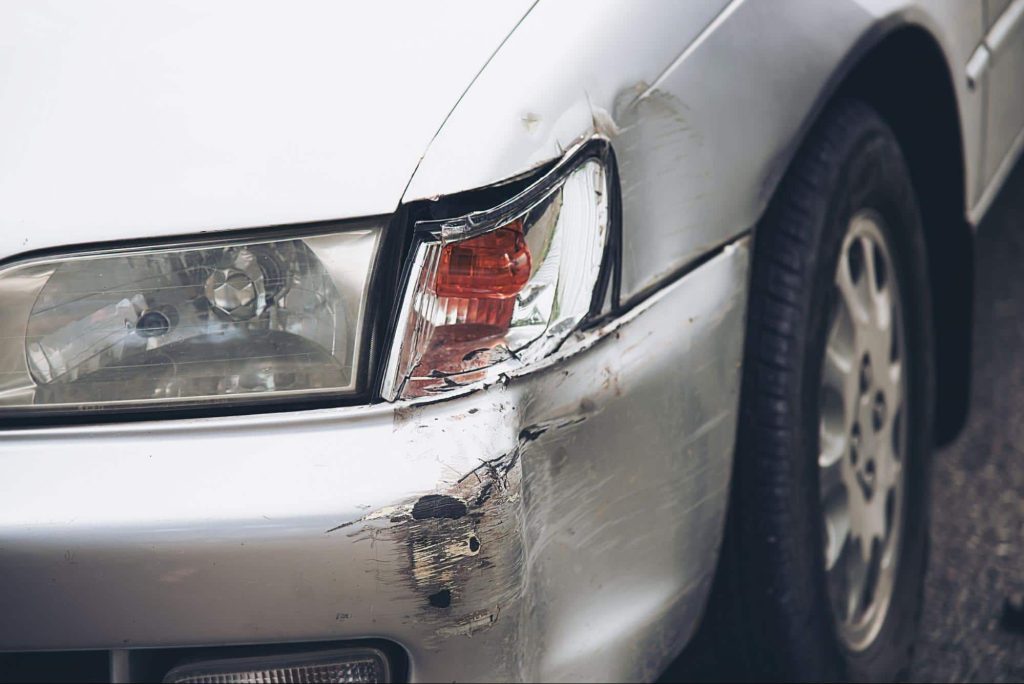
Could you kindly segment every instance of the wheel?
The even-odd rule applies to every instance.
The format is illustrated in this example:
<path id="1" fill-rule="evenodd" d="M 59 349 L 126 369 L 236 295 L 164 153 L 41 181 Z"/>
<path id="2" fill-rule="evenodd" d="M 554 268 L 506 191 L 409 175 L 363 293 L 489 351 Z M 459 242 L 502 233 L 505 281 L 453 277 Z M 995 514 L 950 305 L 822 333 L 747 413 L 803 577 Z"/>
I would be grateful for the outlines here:
<path id="1" fill-rule="evenodd" d="M 928 468 L 932 436 L 933 359 L 924 237 L 910 177 L 896 138 L 877 113 L 861 101 L 842 101 L 828 110 L 808 137 L 756 231 L 737 449 L 726 535 L 706 620 L 715 634 L 715 648 L 729 676 L 799 680 L 893 680 L 906 672 L 921 611 L 928 542 Z"/>

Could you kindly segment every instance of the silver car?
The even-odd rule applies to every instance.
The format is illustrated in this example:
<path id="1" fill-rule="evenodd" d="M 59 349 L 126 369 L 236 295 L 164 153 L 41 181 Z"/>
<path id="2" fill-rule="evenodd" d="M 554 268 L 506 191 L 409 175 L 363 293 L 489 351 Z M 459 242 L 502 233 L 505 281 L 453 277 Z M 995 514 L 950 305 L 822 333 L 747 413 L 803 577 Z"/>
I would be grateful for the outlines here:
<path id="1" fill-rule="evenodd" d="M 6 1 L 0 16 L 0 679 L 204 682 L 656 679 L 688 643 L 724 675 L 790 679 L 890 680 L 905 671 L 921 606 L 928 533 L 928 464 L 931 447 L 953 437 L 966 416 L 973 233 L 1024 144 L 1024 0 L 639 1 L 438 3 Z"/>

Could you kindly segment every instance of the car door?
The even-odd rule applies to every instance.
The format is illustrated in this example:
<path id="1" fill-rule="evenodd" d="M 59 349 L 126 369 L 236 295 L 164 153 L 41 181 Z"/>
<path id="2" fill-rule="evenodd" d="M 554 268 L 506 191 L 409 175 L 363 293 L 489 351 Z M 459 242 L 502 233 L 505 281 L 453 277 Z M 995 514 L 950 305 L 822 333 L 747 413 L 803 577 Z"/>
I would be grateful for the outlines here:
<path id="1" fill-rule="evenodd" d="M 983 44 L 978 48 L 989 53 L 981 82 L 987 96 L 986 129 L 983 164 L 983 178 L 986 185 L 993 181 L 1011 152 L 1024 141 L 1024 90 L 1021 86 L 1021 76 L 1024 72 L 1024 0 L 985 0 L 986 27 Z"/>

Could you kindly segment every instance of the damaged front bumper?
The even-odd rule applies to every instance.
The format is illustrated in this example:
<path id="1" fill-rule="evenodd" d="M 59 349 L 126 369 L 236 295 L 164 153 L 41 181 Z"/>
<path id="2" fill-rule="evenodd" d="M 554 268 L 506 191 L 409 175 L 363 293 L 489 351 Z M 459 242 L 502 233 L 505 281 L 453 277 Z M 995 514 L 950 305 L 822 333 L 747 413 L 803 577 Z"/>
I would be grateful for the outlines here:
<path id="1" fill-rule="evenodd" d="M 724 520 L 737 412 L 749 249 L 744 236 L 616 320 L 578 337 L 543 368 L 446 401 L 160 422 L 8 431 L 0 439 L 0 650 L 99 649 L 112 650 L 370 639 L 388 640 L 408 652 L 411 680 L 606 679 L 653 678 L 685 643 L 699 618 L 713 571 Z"/>

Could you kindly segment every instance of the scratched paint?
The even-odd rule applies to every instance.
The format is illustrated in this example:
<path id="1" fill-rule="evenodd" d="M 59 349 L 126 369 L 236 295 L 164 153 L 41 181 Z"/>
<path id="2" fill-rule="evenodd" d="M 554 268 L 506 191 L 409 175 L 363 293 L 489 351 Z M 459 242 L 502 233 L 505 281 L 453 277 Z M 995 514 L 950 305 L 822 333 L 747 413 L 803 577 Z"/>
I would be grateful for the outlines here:
<path id="1" fill-rule="evenodd" d="M 406 554 L 404 568 L 395 576 L 418 601 L 417 619 L 437 625 L 431 640 L 471 635 L 494 626 L 502 609 L 515 604 L 521 593 L 520 569 L 522 565 L 521 527 L 517 507 L 521 494 L 520 450 L 518 446 L 509 453 L 483 461 L 461 477 L 443 493 L 425 494 L 396 507 L 386 507 L 328 531 L 355 528 L 350 538 L 392 544 Z"/>
<path id="2" fill-rule="evenodd" d="M 623 247 L 622 296 L 627 298 L 657 283 L 690 261 L 723 242 L 725 238 L 713 218 L 713 195 L 717 190 L 713 149 L 707 144 L 706 135 L 691 119 L 687 105 L 672 93 L 650 88 L 642 82 L 618 95 L 613 115 L 619 133 L 612 138 L 618 161 L 622 189 Z"/>
<path id="3" fill-rule="evenodd" d="M 653 677 L 691 633 L 707 590 L 724 517 L 738 390 L 740 346 L 749 240 L 745 240 L 611 326 L 575 340 L 558 360 L 532 373 L 514 375 L 476 392 L 478 410 L 445 414 L 446 402 L 429 402 L 394 409 L 393 430 L 417 446 L 418 458 L 436 458 L 453 474 L 431 490 L 413 493 L 397 504 L 376 508 L 331 529 L 347 543 L 373 546 L 378 596 L 390 596 L 422 648 L 488 663 L 487 677 L 531 680 Z M 461 438 L 481 427 L 504 447 L 497 454 L 482 442 Z M 642 635 L 642 648 L 624 634 Z M 664 319 L 680 321 L 678 327 L 661 325 Z"/>

